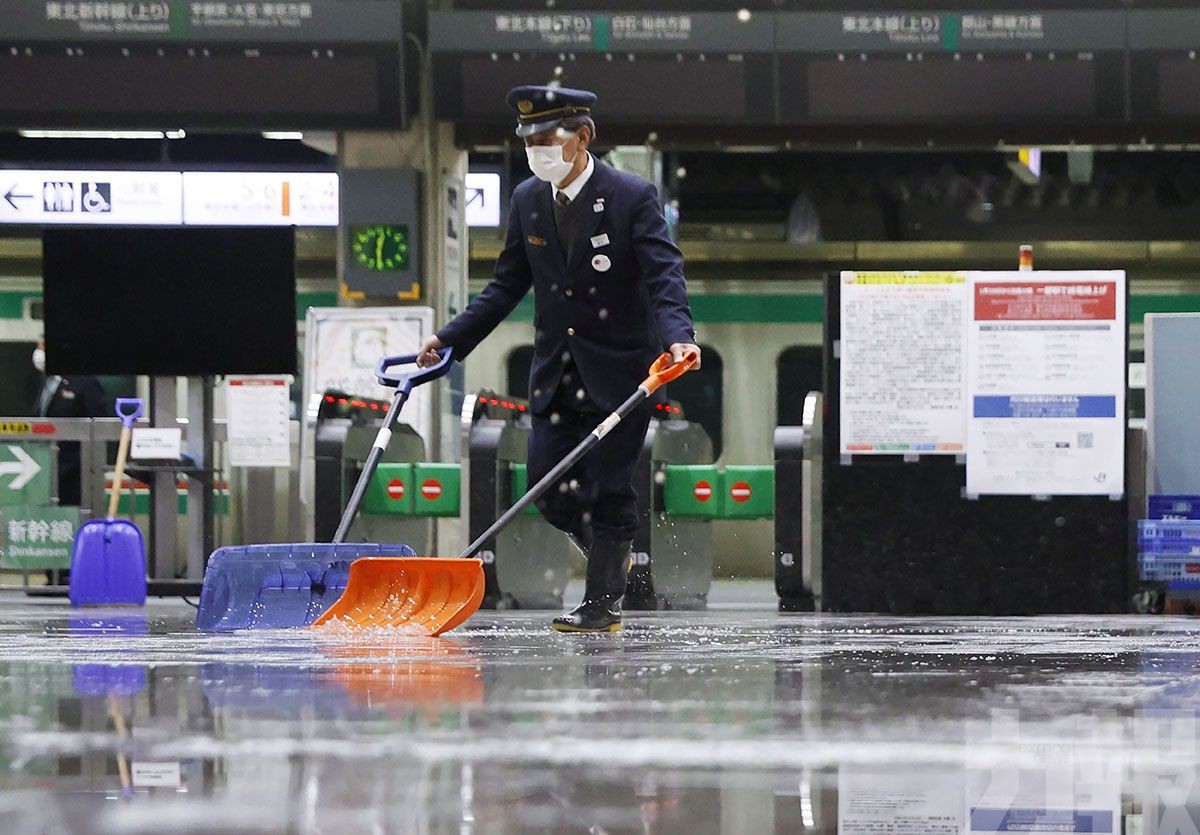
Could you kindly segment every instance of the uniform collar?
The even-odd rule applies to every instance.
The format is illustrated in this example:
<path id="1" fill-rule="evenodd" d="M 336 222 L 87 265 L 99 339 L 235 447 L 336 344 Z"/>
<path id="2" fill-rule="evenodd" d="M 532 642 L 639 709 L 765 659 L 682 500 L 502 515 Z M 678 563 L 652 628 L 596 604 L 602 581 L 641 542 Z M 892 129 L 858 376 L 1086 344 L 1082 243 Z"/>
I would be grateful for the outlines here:
<path id="1" fill-rule="evenodd" d="M 564 189 L 559 189 L 556 185 L 554 188 L 554 194 L 555 200 L 560 192 L 565 194 L 570 201 L 574 202 L 584 188 L 594 172 L 595 168 L 595 160 L 588 151 L 588 162 L 583 172 L 577 177 Z"/>

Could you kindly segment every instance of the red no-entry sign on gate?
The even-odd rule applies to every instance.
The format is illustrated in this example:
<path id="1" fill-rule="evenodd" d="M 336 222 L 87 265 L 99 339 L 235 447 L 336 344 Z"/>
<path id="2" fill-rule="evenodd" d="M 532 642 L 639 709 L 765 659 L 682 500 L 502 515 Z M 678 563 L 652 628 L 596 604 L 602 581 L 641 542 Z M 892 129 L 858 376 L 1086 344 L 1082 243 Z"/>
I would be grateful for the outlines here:
<path id="1" fill-rule="evenodd" d="M 744 481 L 736 481 L 730 488 L 730 496 L 735 502 L 742 503 L 749 501 L 752 493 L 750 485 Z"/>
<path id="2" fill-rule="evenodd" d="M 696 483 L 694 487 L 694 495 L 697 501 L 703 503 L 708 501 L 713 494 L 713 488 L 709 482 L 702 480 Z"/>
<path id="3" fill-rule="evenodd" d="M 401 500 L 405 494 L 405 486 L 403 481 L 397 478 L 393 478 L 388 483 L 386 489 L 388 495 L 392 500 L 397 501 Z"/>
<path id="4" fill-rule="evenodd" d="M 441 497 L 443 490 L 441 483 L 437 479 L 429 478 L 422 483 L 421 492 L 423 498 L 429 501 L 434 501 Z"/>

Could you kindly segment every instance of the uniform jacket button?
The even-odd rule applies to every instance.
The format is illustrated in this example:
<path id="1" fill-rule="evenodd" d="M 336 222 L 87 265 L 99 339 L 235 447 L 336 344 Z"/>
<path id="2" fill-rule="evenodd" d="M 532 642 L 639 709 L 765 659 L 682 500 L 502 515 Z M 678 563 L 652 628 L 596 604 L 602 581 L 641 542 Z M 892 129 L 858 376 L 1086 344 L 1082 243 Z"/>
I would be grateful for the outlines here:
<path id="1" fill-rule="evenodd" d="M 567 297 L 569 297 L 573 296 L 573 289 L 569 288 L 567 288 L 564 292 Z"/>
<path id="2" fill-rule="evenodd" d="M 570 336 L 574 336 L 575 332 L 574 328 L 569 327 L 567 330 L 567 335 Z"/>

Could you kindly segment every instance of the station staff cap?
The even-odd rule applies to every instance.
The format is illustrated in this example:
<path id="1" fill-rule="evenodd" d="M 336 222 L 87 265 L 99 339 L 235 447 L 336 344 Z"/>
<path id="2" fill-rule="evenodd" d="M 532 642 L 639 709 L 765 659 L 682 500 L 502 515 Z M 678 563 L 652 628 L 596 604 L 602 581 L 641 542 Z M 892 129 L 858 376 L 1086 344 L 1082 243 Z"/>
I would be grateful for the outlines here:
<path id="1" fill-rule="evenodd" d="M 597 95 L 589 91 L 561 87 L 526 85 L 513 88 L 507 96 L 507 103 L 518 112 L 517 135 L 522 138 L 554 128 L 563 120 L 578 115 L 589 115 L 592 107 L 597 100 Z"/>

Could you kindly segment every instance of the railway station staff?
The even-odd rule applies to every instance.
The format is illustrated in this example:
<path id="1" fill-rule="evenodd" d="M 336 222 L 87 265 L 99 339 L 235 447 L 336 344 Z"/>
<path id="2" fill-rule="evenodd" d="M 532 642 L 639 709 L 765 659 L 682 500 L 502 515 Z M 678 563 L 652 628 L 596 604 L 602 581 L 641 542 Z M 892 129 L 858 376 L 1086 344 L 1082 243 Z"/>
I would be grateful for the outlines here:
<path id="1" fill-rule="evenodd" d="M 607 166 L 588 151 L 597 134 L 591 111 L 598 97 L 590 92 L 559 87 L 523 86 L 511 90 L 506 101 L 517 111 L 517 135 L 524 140 L 529 166 L 536 177 L 525 180 L 513 192 L 505 242 L 491 281 L 474 301 L 421 347 L 420 365 L 437 362 L 436 350 L 449 345 L 461 361 L 514 309 L 532 286 L 535 298 L 535 349 L 530 378 L 532 429 L 527 460 L 530 485 L 541 478 L 636 389 L 653 361 L 665 348 L 677 362 L 697 348 L 685 284 L 681 252 L 670 239 L 654 184 Z M 588 559 L 583 603 L 552 621 L 559 632 L 618 630 L 638 513 L 632 474 L 643 445 L 653 406 L 647 401 L 601 441 L 598 447 L 537 502 L 548 522 L 571 535 Z"/>

